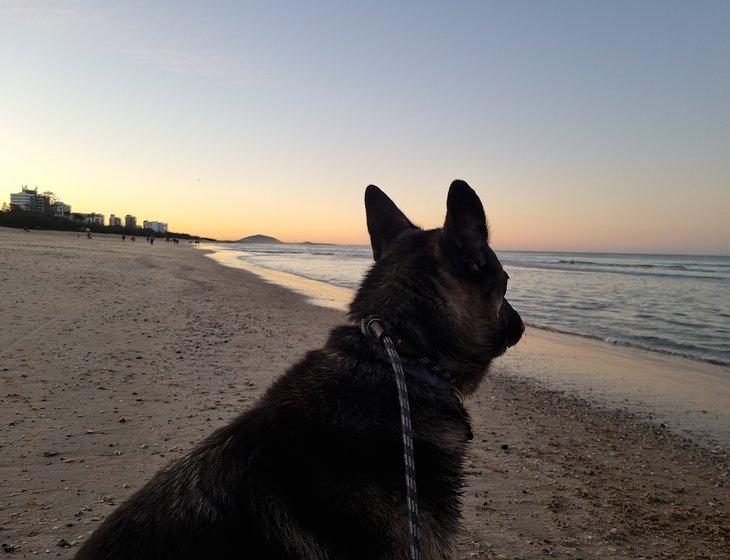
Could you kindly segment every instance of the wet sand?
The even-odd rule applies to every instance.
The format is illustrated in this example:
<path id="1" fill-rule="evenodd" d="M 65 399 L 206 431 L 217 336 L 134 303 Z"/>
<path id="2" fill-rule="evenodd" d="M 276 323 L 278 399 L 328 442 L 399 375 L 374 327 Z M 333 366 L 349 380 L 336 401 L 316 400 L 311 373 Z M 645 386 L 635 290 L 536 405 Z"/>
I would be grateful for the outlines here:
<path id="1" fill-rule="evenodd" d="M 68 234 L 0 229 L 0 541 L 9 557 L 71 558 L 77 545 L 111 510 L 171 460 L 189 451 L 200 439 L 249 406 L 277 375 L 308 349 L 321 345 L 332 325 L 345 320 L 341 311 L 308 304 L 303 296 L 261 280 L 249 272 L 221 266 L 190 245 L 124 243 L 117 237 L 96 236 L 91 241 Z M 618 348 L 587 340 L 531 330 L 524 343 L 498 362 L 491 375 L 468 402 L 476 436 L 468 455 L 468 482 L 464 495 L 464 526 L 457 558 L 700 558 L 721 559 L 730 556 L 730 536 L 727 445 L 715 436 L 727 432 L 727 417 L 711 415 L 716 406 L 704 396 L 709 392 L 723 404 L 723 370 L 691 362 L 701 375 L 685 382 L 681 375 L 688 361 Z M 673 424 L 674 394 L 685 395 L 688 425 Z M 668 379 L 660 388 L 634 374 L 651 368 Z M 617 373 L 626 403 L 598 363 Z M 666 405 L 639 406 L 653 396 Z"/>

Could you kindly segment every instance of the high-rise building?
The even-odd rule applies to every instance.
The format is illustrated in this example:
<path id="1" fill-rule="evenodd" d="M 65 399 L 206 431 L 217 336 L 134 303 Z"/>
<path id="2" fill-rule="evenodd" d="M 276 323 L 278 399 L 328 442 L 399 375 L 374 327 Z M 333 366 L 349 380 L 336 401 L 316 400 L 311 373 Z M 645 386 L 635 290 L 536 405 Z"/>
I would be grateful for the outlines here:
<path id="1" fill-rule="evenodd" d="M 109 218 L 109 226 L 120 226 L 122 225 L 122 221 L 120 217 L 118 217 L 113 214 L 111 214 Z"/>
<path id="2" fill-rule="evenodd" d="M 137 227 L 137 218 L 129 214 L 125 216 L 124 223 L 125 228 L 132 229 L 136 229 Z"/>
<path id="3" fill-rule="evenodd" d="M 50 200 L 48 195 L 38 194 L 37 188 L 31 189 L 26 186 L 23 186 L 20 193 L 11 193 L 10 198 L 10 205 L 27 211 L 36 212 L 48 212 L 50 205 Z"/>

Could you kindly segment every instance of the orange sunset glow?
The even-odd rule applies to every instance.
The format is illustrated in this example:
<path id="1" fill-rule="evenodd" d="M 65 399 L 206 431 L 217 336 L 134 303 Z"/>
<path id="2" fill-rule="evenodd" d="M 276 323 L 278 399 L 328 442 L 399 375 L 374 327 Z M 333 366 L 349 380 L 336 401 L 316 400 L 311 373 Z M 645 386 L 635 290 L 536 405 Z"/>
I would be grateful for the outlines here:
<path id="1" fill-rule="evenodd" d="M 265 34 L 255 23 L 266 14 L 240 9 L 240 26 L 214 17 L 199 29 L 196 10 L 181 12 L 177 28 L 165 27 L 155 11 L 143 14 L 134 8 L 102 9 L 92 3 L 46 10 L 19 2 L 7 9 L 0 27 L 7 43 L 0 56 L 7 75 L 0 107 L 0 196 L 4 201 L 23 184 L 55 192 L 76 211 L 122 215 L 169 222 L 171 230 L 227 240 L 261 232 L 284 240 L 366 244 L 362 198 L 365 185 L 374 182 L 410 211 L 412 221 L 433 228 L 443 221 L 446 187 L 456 177 L 470 181 L 485 201 L 496 248 L 526 250 L 728 253 L 730 246 L 727 220 L 730 209 L 730 166 L 724 148 L 730 147 L 730 87 L 727 43 L 693 30 L 692 21 L 710 14 L 690 14 L 684 27 L 664 26 L 654 39 L 664 46 L 660 51 L 640 31 L 617 24 L 612 30 L 596 27 L 590 40 L 569 16 L 513 26 L 509 33 L 491 20 L 523 21 L 520 11 L 493 7 L 481 21 L 455 11 L 447 33 L 427 9 L 404 36 L 397 27 L 398 16 L 377 29 L 374 41 L 346 14 L 338 26 L 329 25 L 333 13 L 301 22 L 295 11 L 276 22 L 276 33 Z M 688 48 L 696 56 L 696 66 L 673 63 Z M 614 41 L 623 46 L 603 60 L 601 53 Z M 429 41 L 434 30 L 442 30 L 444 43 Z M 585 15 L 600 22 L 599 7 Z"/>

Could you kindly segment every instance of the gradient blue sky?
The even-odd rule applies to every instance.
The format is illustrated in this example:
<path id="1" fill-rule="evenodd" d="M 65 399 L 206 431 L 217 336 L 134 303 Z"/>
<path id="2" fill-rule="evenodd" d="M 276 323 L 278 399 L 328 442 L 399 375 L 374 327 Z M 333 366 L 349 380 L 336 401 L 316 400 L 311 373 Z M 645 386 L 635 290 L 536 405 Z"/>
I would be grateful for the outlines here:
<path id="1" fill-rule="evenodd" d="M 432 227 L 443 221 L 446 187 L 455 176 L 468 180 L 484 199 L 497 248 L 730 253 L 730 2 L 616 2 L 340 3 L 318 3 L 58 2 L 0 2 L 0 198 L 26 184 L 56 191 L 78 211 L 127 214 L 168 221 L 173 229 L 229 238 L 260 232 L 291 240 L 366 242 L 361 196 L 366 183 L 379 184 L 417 222 Z"/>

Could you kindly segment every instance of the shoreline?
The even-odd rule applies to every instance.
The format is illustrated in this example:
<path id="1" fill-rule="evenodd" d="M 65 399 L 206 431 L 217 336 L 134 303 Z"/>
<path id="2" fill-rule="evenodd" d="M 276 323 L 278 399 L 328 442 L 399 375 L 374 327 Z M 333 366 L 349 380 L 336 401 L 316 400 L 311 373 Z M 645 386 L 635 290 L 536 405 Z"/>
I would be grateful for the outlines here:
<path id="1" fill-rule="evenodd" d="M 613 344 L 596 337 L 563 332 L 553 329 L 533 326 L 529 324 L 524 340 L 493 365 L 493 370 L 511 372 L 515 375 L 533 380 L 548 389 L 568 392 L 574 396 L 591 400 L 599 404 L 616 407 L 624 407 L 634 413 L 651 418 L 658 424 L 667 424 L 683 437 L 689 437 L 710 448 L 720 445 L 730 449 L 730 376 L 730 369 L 723 364 L 631 345 Z M 248 271 L 268 282 L 286 288 L 305 297 L 312 304 L 344 311 L 355 291 L 303 276 L 264 267 L 236 258 L 233 251 L 203 244 L 201 248 L 207 257 L 224 266 Z M 541 360 L 526 367 L 524 353 L 540 351 Z M 641 369 L 640 375 L 630 376 L 625 373 L 633 368 Z M 550 366 L 540 366 L 547 361 Z"/>
<path id="2" fill-rule="evenodd" d="M 679 352 L 675 352 L 653 348 L 644 345 L 621 342 L 615 342 L 607 340 L 595 335 L 570 332 L 542 325 L 537 325 L 530 323 L 525 324 L 531 328 L 562 335 L 570 336 L 592 340 L 613 347 L 632 349 L 638 350 L 655 354 L 662 356 L 667 356 L 719 367 L 727 370 L 727 376 L 730 377 L 730 363 L 710 358 L 703 358 L 694 356 Z"/>
<path id="3" fill-rule="evenodd" d="M 187 245 L 123 243 L 115 236 L 96 236 L 90 241 L 63 234 L 0 230 L 0 277 L 4 296 L 0 324 L 0 407 L 0 542 L 15 547 L 8 558 L 29 558 L 46 553 L 63 560 L 72 557 L 78 545 L 111 511 L 170 461 L 186 455 L 200 440 L 250 407 L 274 379 L 312 348 L 321 347 L 331 327 L 346 320 L 341 311 L 307 304 L 305 297 L 242 270 L 224 267 Z M 730 553 L 729 464 L 726 448 L 706 449 L 623 407 L 604 407 L 566 392 L 545 389 L 520 373 L 551 371 L 595 354 L 594 343 L 575 351 L 579 357 L 561 356 L 560 335 L 540 349 L 535 329 L 519 353 L 507 353 L 467 402 L 475 435 L 466 456 L 462 527 L 455 558 L 560 559 L 693 558 L 725 559 Z"/>
<path id="4" fill-rule="evenodd" d="M 227 249 L 222 242 L 205 242 L 203 247 L 213 259 L 224 265 L 249 271 L 268 281 L 288 288 L 306 296 L 311 303 L 345 311 L 355 289 L 326 282 L 298 273 L 292 273 L 258 265 L 236 258 L 235 254 L 240 254 L 241 249 Z M 666 355 L 727 368 L 727 375 L 730 379 L 730 363 L 719 359 L 697 356 L 677 351 L 661 349 L 635 343 L 612 341 L 592 334 L 567 331 L 553 327 L 526 322 L 527 326 L 545 331 L 594 340 L 612 346 L 631 348 L 662 355 Z M 675 255 L 635 254 L 639 256 L 673 256 L 680 257 L 688 255 Z M 634 255 L 629 253 L 600 253 L 607 255 Z M 542 253 L 538 251 L 509 251 L 516 253 Z M 297 245 L 299 244 L 281 243 L 285 245 Z M 545 254 L 556 254 L 553 252 L 545 252 Z M 700 255 L 711 257 L 716 255 Z"/>

